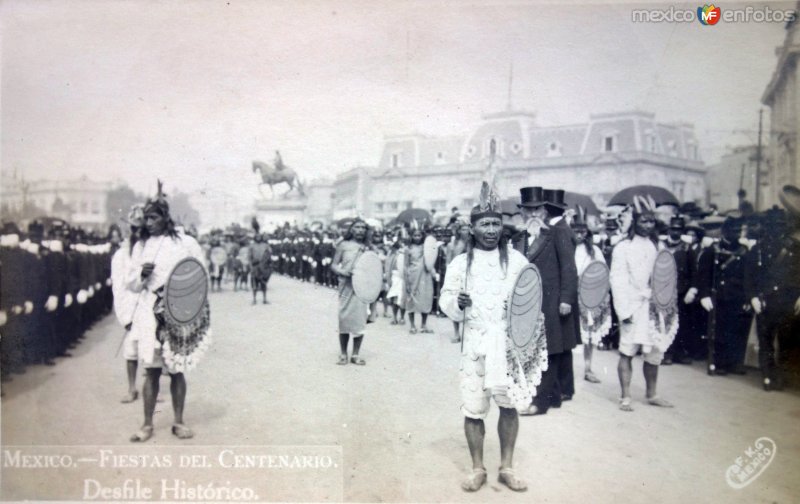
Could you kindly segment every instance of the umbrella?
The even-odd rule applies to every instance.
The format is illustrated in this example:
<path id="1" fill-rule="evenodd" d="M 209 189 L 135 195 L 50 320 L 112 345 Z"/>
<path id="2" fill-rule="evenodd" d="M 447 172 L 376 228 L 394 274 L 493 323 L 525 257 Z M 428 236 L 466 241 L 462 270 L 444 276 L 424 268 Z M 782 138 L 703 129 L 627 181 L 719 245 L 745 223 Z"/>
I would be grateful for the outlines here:
<path id="1" fill-rule="evenodd" d="M 411 223 L 414 219 L 421 224 L 426 222 L 431 224 L 432 220 L 431 214 L 427 210 L 416 208 L 411 208 L 404 210 L 395 218 L 390 221 L 388 225 L 393 225 L 399 223 Z"/>
<path id="2" fill-rule="evenodd" d="M 569 192 L 565 192 L 564 201 L 570 208 L 577 209 L 578 204 L 586 210 L 587 215 L 599 215 L 600 211 L 592 199 L 587 195 L 579 193 Z"/>
<path id="3" fill-rule="evenodd" d="M 657 205 L 670 205 L 679 206 L 680 202 L 671 192 L 664 188 L 655 186 L 643 185 L 639 185 L 626 188 L 614 195 L 608 203 L 609 206 L 616 205 L 626 205 L 633 204 L 633 199 L 634 195 L 645 196 L 643 197 L 651 196 L 655 201 Z"/>

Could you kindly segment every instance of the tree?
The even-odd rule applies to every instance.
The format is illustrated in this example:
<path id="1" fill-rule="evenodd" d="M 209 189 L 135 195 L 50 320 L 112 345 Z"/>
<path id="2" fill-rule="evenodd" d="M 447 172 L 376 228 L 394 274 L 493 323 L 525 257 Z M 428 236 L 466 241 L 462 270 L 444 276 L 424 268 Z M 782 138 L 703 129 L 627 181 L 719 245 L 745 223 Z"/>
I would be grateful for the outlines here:
<path id="1" fill-rule="evenodd" d="M 109 191 L 106 202 L 106 212 L 108 224 L 118 223 L 123 219 L 127 218 L 130 208 L 137 203 L 144 203 L 145 199 L 144 196 L 135 193 L 130 187 L 124 183 Z"/>
<path id="2" fill-rule="evenodd" d="M 201 223 L 199 212 L 191 205 L 188 194 L 176 191 L 172 194 L 168 194 L 168 199 L 170 207 L 170 212 L 176 223 L 181 225 L 188 229 L 192 225 L 199 228 Z"/>

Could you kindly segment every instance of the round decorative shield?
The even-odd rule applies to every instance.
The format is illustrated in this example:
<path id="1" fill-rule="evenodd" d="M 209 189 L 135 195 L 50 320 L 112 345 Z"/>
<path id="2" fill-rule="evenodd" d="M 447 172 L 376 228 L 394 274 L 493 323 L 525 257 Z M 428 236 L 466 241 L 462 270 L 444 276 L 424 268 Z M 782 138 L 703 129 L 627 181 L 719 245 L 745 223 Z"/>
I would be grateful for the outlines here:
<path id="1" fill-rule="evenodd" d="M 609 270 L 605 263 L 601 261 L 593 261 L 586 267 L 579 280 L 579 285 L 578 292 L 579 302 L 584 308 L 591 309 L 595 308 L 601 304 L 608 295 L 610 287 L 609 278 Z"/>
<path id="2" fill-rule="evenodd" d="M 434 271 L 435 265 L 436 260 L 438 256 L 438 242 L 435 237 L 429 235 L 423 243 L 423 257 L 425 265 L 428 271 Z"/>
<path id="3" fill-rule="evenodd" d="M 514 287 L 507 304 L 508 328 L 510 339 L 517 347 L 524 348 L 532 344 L 534 336 L 538 333 L 539 316 L 541 311 L 543 293 L 541 276 L 537 268 L 533 264 L 528 264 L 520 272 L 515 282 Z"/>
<path id="4" fill-rule="evenodd" d="M 383 264 L 377 253 L 370 251 L 364 251 L 356 260 L 353 268 L 352 279 L 353 290 L 356 296 L 362 301 L 366 303 L 373 303 L 378 297 L 381 291 L 383 284 Z"/>
<path id="5" fill-rule="evenodd" d="M 203 313 L 203 308 L 206 302 L 208 290 L 208 278 L 205 269 L 197 259 L 189 257 L 182 260 L 175 266 L 169 276 L 164 289 L 165 296 L 164 301 L 165 315 L 174 322 L 178 324 L 190 324 Z"/>
<path id="6" fill-rule="evenodd" d="M 657 254 L 652 277 L 652 301 L 657 307 L 666 308 L 677 304 L 677 267 L 672 253 L 666 250 L 661 250 Z"/>
<path id="7" fill-rule="evenodd" d="M 224 248 L 220 246 L 215 246 L 211 251 L 210 255 L 210 259 L 211 263 L 217 266 L 223 266 L 227 263 L 228 255 Z"/>

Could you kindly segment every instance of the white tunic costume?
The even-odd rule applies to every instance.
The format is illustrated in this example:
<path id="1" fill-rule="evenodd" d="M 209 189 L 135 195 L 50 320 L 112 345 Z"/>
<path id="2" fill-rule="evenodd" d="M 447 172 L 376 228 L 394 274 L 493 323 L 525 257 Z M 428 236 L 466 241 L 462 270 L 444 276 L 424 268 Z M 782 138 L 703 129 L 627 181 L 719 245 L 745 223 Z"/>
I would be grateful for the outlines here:
<path id="1" fill-rule="evenodd" d="M 520 272 L 528 263 L 527 259 L 516 250 L 509 250 L 507 271 L 503 271 L 498 250 L 486 251 L 475 249 L 469 275 L 467 275 L 467 253 L 456 256 L 448 266 L 439 302 L 442 311 L 455 321 L 464 322 L 465 312 L 458 307 L 458 294 L 465 290 L 470 296 L 473 305 L 467 308 L 461 363 L 462 412 L 469 418 L 484 418 L 488 412 L 490 394 L 499 405 L 507 408 L 528 406 L 542 374 L 520 388 L 508 373 L 506 304 L 513 290 L 515 281 Z M 547 355 L 544 350 L 545 368 Z"/>
<path id="2" fill-rule="evenodd" d="M 620 321 L 620 345 L 642 345 L 644 352 L 657 347 L 658 335 L 653 333 L 649 319 L 650 300 L 652 295 L 650 284 L 657 253 L 657 247 L 650 239 L 635 235 L 632 240 L 624 240 L 617 244 L 613 250 L 610 279 L 614 307 Z M 630 318 L 631 324 L 621 322 Z"/>
<path id="3" fill-rule="evenodd" d="M 126 278 L 127 287 L 137 293 L 137 305 L 132 317 L 131 336 L 139 340 L 139 355 L 146 365 L 158 364 L 156 350 L 161 350 L 161 344 L 157 341 L 156 334 L 158 323 L 153 310 L 158 297 L 156 292 L 165 285 L 169 275 L 178 262 L 187 257 L 193 257 L 202 263 L 204 262 L 203 250 L 193 237 L 180 233 L 176 239 L 166 235 L 153 237 L 135 244 Z M 143 282 L 141 278 L 142 266 L 146 263 L 154 263 L 155 267 L 151 275 Z"/>
<path id="4" fill-rule="evenodd" d="M 583 305 L 579 303 L 580 313 L 580 321 L 581 337 L 583 344 L 598 345 L 610 331 L 612 323 L 611 319 L 610 304 L 610 299 L 606 295 L 606 300 L 597 307 L 591 310 L 587 310 Z M 592 245 L 594 253 L 594 258 L 589 255 L 584 244 L 578 244 L 575 249 L 575 259 L 578 276 L 579 279 L 589 265 L 593 262 L 601 262 L 605 265 L 605 260 L 601 250 L 596 245 Z"/>

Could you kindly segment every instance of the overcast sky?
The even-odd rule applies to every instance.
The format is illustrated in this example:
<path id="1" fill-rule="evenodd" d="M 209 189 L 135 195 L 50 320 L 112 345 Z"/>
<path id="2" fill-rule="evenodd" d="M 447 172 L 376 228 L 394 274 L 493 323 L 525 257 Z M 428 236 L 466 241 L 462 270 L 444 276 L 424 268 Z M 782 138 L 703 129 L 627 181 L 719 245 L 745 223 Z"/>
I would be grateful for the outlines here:
<path id="1" fill-rule="evenodd" d="M 256 178 L 249 166 L 253 159 L 271 160 L 275 149 L 280 149 L 286 162 L 307 179 L 359 165 L 376 165 L 384 135 L 415 131 L 435 135 L 467 132 L 486 113 L 506 108 L 509 65 L 514 67 L 513 105 L 536 112 L 542 126 L 586 122 L 589 114 L 637 108 L 654 112 L 658 120 L 694 122 L 704 158 L 712 162 L 730 145 L 755 142 L 760 98 L 776 64 L 774 49 L 784 41 L 783 24 L 632 24 L 632 4 L 575 4 L 570 6 L 514 1 L 389 2 L 267 1 L 3 1 L 2 8 L 2 170 L 23 169 L 27 179 L 88 175 L 95 179 L 123 179 L 138 190 L 152 192 L 157 175 L 188 192 L 205 189 L 252 195 Z M 650 4 L 649 8 L 697 9 L 697 3 Z M 770 3 L 771 8 L 793 8 L 793 3 Z"/>

